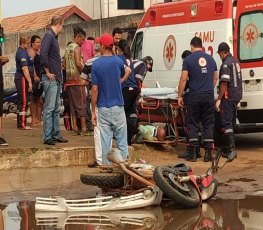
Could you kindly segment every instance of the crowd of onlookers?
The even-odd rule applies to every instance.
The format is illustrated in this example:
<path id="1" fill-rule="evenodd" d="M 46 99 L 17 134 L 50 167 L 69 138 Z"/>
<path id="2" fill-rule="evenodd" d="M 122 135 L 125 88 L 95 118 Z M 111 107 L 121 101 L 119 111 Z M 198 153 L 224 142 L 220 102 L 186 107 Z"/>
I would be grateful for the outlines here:
<path id="1" fill-rule="evenodd" d="M 73 29 L 73 38 L 67 45 L 62 58 L 57 37 L 62 32 L 63 20 L 61 16 L 53 16 L 51 20 L 51 26 L 42 39 L 37 34 L 30 38 L 26 35 L 21 35 L 15 58 L 16 64 L 15 83 L 18 95 L 17 129 L 29 130 L 33 128 L 27 125 L 27 112 L 29 103 L 32 119 L 31 123 L 32 127 L 41 125 L 43 120 L 43 142 L 47 145 L 54 145 L 58 143 L 65 143 L 69 142 L 62 137 L 60 129 L 61 99 L 61 91 L 64 105 L 63 117 L 66 130 L 71 131 L 73 135 L 85 136 L 94 135 L 96 161 L 92 163 L 91 167 L 109 163 L 107 157 L 112 145 L 113 136 L 124 160 L 128 155 L 128 145 L 131 145 L 133 138 L 139 134 L 151 139 L 155 137 L 159 140 L 165 140 L 165 129 L 152 126 L 138 126 L 136 108 L 136 102 L 140 93 L 143 81 L 147 71 L 152 71 L 153 60 L 149 55 L 139 60 L 133 60 L 129 44 L 122 36 L 121 28 L 115 28 L 111 35 L 107 33 L 98 38 L 88 37 L 84 29 L 77 26 Z M 187 125 L 189 144 L 187 151 L 178 156 L 190 161 L 194 161 L 201 156 L 200 151 L 199 133 L 202 133 L 202 145 L 205 150 L 204 161 L 212 161 L 214 117 L 214 87 L 217 81 L 217 67 L 213 58 L 202 50 L 202 42 L 200 38 L 194 37 L 190 44 L 192 50 L 182 54 L 183 65 L 178 92 L 178 106 L 187 106 Z M 242 77 L 239 65 L 231 55 L 229 46 L 223 42 L 218 46 L 218 54 L 223 62 L 219 72 L 219 93 L 215 107 L 220 113 L 223 138 L 222 150 L 225 156 L 232 160 L 236 157 L 233 129 L 233 120 L 235 116 L 237 104 L 242 97 Z M 1 71 L 3 64 L 7 63 L 9 58 L 0 55 Z M 6 141 L 1 137 L 0 145 L 7 145 Z M 183 93 L 187 87 L 189 92 Z M 2 124 L 0 119 L 0 132 Z M 4 95 L 0 95 L 1 100 Z"/>
<path id="2" fill-rule="evenodd" d="M 61 16 L 53 16 L 51 20 L 51 26 L 42 39 L 37 35 L 33 35 L 30 39 L 27 35 L 21 34 L 15 58 L 16 63 L 15 84 L 18 93 L 17 116 L 17 129 L 31 130 L 36 126 L 43 126 L 43 143 L 47 145 L 54 145 L 58 143 L 65 143 L 69 141 L 63 138 L 60 131 L 61 97 L 64 105 L 63 117 L 66 130 L 71 131 L 73 135 L 86 136 L 94 135 L 96 154 L 97 155 L 95 164 L 107 163 L 106 155 L 110 148 L 113 135 L 125 158 L 128 154 L 128 147 L 131 143 L 132 139 L 138 132 L 136 112 L 136 101 L 140 92 L 141 86 L 147 71 L 152 71 L 153 61 L 149 55 L 141 60 L 132 60 L 130 48 L 120 28 L 115 28 L 111 34 L 104 34 L 98 38 L 88 37 L 83 29 L 77 26 L 73 30 L 73 39 L 67 44 L 64 55 L 60 56 L 60 49 L 57 37 L 61 33 L 63 26 L 63 20 Z M 27 118 L 28 106 L 31 114 L 31 126 L 28 125 Z"/>

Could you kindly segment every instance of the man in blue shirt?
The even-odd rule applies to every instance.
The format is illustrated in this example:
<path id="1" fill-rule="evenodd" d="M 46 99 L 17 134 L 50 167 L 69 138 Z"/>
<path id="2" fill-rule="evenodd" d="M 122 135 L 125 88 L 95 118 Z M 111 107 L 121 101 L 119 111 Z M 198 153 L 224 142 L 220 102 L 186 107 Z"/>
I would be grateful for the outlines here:
<path id="1" fill-rule="evenodd" d="M 202 40 L 198 37 L 194 37 L 190 42 L 192 54 L 185 58 L 178 89 L 178 102 L 179 106 L 184 106 L 183 94 L 188 76 L 189 78 L 189 82 L 188 113 L 188 124 L 187 126 L 189 130 L 189 155 L 186 160 L 194 162 L 196 161 L 198 149 L 198 133 L 200 129 L 200 123 L 203 130 L 203 146 L 205 150 L 204 162 L 212 161 L 212 155 L 211 153 L 213 145 L 214 112 L 214 87 L 218 78 L 216 62 L 214 60 L 211 56 L 202 51 Z"/>
<path id="2" fill-rule="evenodd" d="M 127 159 L 128 155 L 127 130 L 126 119 L 124 109 L 124 102 L 122 92 L 121 83 L 127 80 L 131 71 L 129 67 L 125 67 L 122 60 L 119 57 L 112 54 L 113 42 L 112 36 L 108 34 L 103 34 L 99 40 L 102 56 L 93 62 L 91 78 L 92 85 L 91 94 L 92 116 L 92 124 L 96 126 L 98 121 L 101 136 L 102 158 L 102 164 L 109 164 L 107 156 L 111 149 L 112 136 L 114 135 L 117 145 L 121 152 L 123 159 Z M 95 112 L 96 104 L 98 108 L 98 119 Z"/>
<path id="3" fill-rule="evenodd" d="M 62 33 L 63 24 L 63 20 L 61 16 L 53 16 L 51 20 L 51 26 L 50 30 L 48 30 L 43 39 L 40 53 L 41 63 L 45 69 L 45 73 L 42 77 L 43 85 L 44 108 L 43 115 L 44 140 L 44 144 L 51 145 L 55 145 L 55 143 L 65 143 L 69 141 L 63 138 L 62 137 L 60 131 L 60 98 L 62 75 L 61 63 L 60 50 L 57 38 L 58 34 Z"/>

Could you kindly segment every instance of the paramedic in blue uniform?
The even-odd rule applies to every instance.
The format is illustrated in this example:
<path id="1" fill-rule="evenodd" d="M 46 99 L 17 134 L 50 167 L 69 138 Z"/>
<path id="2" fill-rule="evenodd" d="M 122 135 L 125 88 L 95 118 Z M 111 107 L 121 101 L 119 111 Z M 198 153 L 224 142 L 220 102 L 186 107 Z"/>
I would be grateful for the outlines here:
<path id="1" fill-rule="evenodd" d="M 17 87 L 18 98 L 17 109 L 18 107 L 17 120 L 17 128 L 27 130 L 31 130 L 32 128 L 28 126 L 27 125 L 27 112 L 29 99 L 29 95 L 32 91 L 32 82 L 34 74 L 34 61 L 28 53 L 27 50 L 29 46 L 30 41 L 27 35 L 22 34 L 20 37 L 19 47 L 17 50 L 15 58 L 16 64 L 15 83 L 16 89 Z"/>
<path id="2" fill-rule="evenodd" d="M 212 160 L 213 137 L 214 119 L 214 87 L 218 78 L 216 62 L 211 56 L 202 51 L 202 40 L 198 37 L 194 37 L 190 43 L 192 54 L 185 58 L 183 62 L 183 66 L 178 89 L 178 104 L 182 107 L 184 106 L 183 93 L 188 77 L 189 79 L 189 83 L 188 114 L 188 122 L 187 126 L 189 130 L 189 154 L 186 160 L 194 162 L 196 161 L 198 148 L 198 135 L 200 124 L 201 124 L 203 131 L 203 145 L 205 152 L 204 161 L 207 162 Z"/>
<path id="3" fill-rule="evenodd" d="M 223 42 L 218 45 L 218 53 L 222 61 L 219 73 L 219 94 L 216 103 L 216 110 L 220 111 L 221 123 L 221 128 L 223 135 L 223 146 L 222 150 L 223 152 L 223 156 L 227 157 L 231 162 L 236 156 L 235 145 L 233 127 L 233 121 L 236 115 L 237 105 L 242 98 L 242 77 L 241 70 L 239 64 L 230 53 L 230 49 L 227 43 Z"/>

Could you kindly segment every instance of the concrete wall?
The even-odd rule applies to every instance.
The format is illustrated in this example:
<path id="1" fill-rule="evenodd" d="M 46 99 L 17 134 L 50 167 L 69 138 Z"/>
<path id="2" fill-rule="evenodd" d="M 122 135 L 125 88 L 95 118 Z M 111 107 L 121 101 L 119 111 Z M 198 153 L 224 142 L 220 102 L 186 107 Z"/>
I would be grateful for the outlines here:
<path id="1" fill-rule="evenodd" d="M 96 37 L 105 32 L 110 33 L 112 32 L 113 28 L 118 27 L 123 28 L 126 30 L 135 30 L 137 27 L 143 15 L 144 14 L 137 14 L 133 15 L 130 15 L 111 18 L 100 20 L 93 20 L 86 22 L 82 22 L 75 24 L 65 25 L 62 33 L 59 37 L 59 42 L 61 49 L 61 55 L 63 55 L 67 43 L 72 40 L 73 36 L 73 28 L 77 25 L 83 28 L 87 32 L 87 36 L 91 36 Z M 10 61 L 4 66 L 3 71 L 4 75 L 5 87 L 7 87 L 13 83 L 13 78 L 12 74 L 5 74 L 8 70 L 12 69 L 15 65 L 15 54 L 17 49 L 19 45 L 19 33 L 11 33 L 6 35 L 6 41 L 3 47 L 3 54 L 7 55 Z M 35 34 L 40 35 L 38 36 L 43 37 L 47 29 L 42 29 L 40 30 L 27 32 L 28 35 L 31 36 Z M 125 33 L 123 38 L 127 38 L 128 34 L 129 33 Z"/>

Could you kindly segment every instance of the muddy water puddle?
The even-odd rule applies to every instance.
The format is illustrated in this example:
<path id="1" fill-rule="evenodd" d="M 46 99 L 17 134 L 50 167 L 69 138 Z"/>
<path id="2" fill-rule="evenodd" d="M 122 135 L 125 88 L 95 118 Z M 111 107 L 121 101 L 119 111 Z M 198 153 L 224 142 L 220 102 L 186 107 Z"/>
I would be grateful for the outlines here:
<path id="1" fill-rule="evenodd" d="M 49 230 L 53 229 L 74 230 L 113 229 L 163 229 L 167 230 L 196 229 L 227 229 L 231 230 L 254 229 L 263 229 L 263 197 L 248 197 L 243 200 L 212 200 L 207 203 L 203 204 L 201 208 L 186 210 L 179 210 L 174 207 L 172 203 L 164 203 L 159 207 L 154 207 L 134 210 L 107 212 L 64 213 L 48 212 L 41 212 L 35 211 L 35 207 L 34 202 L 25 201 L 10 203 L 6 205 L 0 205 L 0 230 Z"/>

